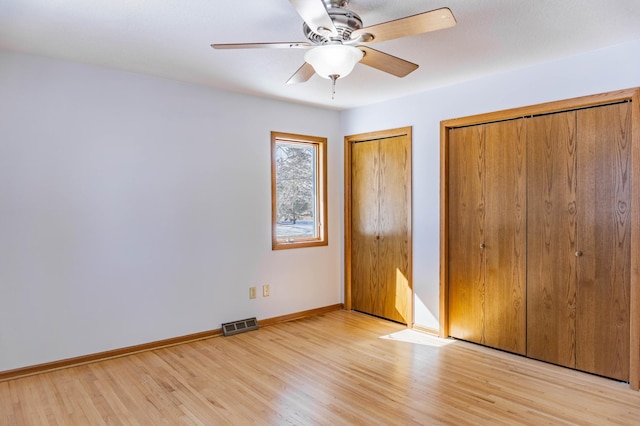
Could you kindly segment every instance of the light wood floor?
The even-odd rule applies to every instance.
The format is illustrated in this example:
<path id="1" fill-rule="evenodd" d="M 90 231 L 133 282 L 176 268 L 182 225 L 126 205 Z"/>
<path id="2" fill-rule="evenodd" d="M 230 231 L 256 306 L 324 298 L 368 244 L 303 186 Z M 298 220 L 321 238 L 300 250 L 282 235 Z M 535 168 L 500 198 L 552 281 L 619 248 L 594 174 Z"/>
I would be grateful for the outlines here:
<path id="1" fill-rule="evenodd" d="M 0 425 L 164 425 L 189 424 L 212 425 L 408 425 L 523 424 L 640 425 L 640 394 L 617 382 L 456 341 L 450 343 L 395 324 L 354 312 L 336 311 L 229 337 L 219 337 L 0 383 Z"/>

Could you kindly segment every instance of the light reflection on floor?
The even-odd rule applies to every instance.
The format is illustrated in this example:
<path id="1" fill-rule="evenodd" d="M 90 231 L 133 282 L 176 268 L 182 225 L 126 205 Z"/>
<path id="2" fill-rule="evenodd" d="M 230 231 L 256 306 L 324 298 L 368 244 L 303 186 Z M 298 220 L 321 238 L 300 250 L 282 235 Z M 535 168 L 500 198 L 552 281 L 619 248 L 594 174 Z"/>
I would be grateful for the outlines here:
<path id="1" fill-rule="evenodd" d="M 418 331 L 410 329 L 406 329 L 386 335 L 380 337 L 380 339 L 390 340 L 435 347 L 443 347 L 456 341 L 452 339 L 445 339 L 434 336 Z"/>

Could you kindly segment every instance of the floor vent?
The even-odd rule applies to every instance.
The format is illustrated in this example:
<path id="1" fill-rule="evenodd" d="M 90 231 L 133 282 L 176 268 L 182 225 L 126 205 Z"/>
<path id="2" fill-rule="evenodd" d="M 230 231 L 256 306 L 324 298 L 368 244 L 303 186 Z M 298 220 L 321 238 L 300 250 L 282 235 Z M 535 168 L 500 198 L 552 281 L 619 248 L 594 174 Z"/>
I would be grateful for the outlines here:
<path id="1" fill-rule="evenodd" d="M 256 317 L 222 324 L 222 331 L 224 336 L 234 335 L 239 333 L 259 329 Z"/>

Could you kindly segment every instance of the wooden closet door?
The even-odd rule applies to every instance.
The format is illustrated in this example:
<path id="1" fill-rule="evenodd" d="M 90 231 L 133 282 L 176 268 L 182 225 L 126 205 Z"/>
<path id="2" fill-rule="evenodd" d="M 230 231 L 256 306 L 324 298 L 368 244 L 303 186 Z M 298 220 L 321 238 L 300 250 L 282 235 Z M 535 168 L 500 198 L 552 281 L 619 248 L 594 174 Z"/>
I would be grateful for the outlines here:
<path id="1" fill-rule="evenodd" d="M 351 152 L 351 212 L 352 230 L 351 235 L 352 305 L 353 309 L 377 315 L 383 311 L 379 287 L 379 252 L 378 247 L 379 227 L 379 147 L 377 141 L 354 143 Z"/>
<path id="2" fill-rule="evenodd" d="M 547 115 L 526 119 L 528 184 L 527 219 L 527 356 L 569 367 L 575 367 L 576 301 L 576 179 L 576 112 L 566 112 Z"/>
<path id="3" fill-rule="evenodd" d="M 449 130 L 449 183 L 448 188 L 449 206 L 449 232 L 448 236 L 449 258 L 449 298 L 448 302 L 449 316 L 449 334 L 454 337 L 479 343 L 485 343 L 484 332 L 484 301 L 485 297 L 484 280 L 484 207 L 484 126 L 480 125 Z"/>
<path id="4" fill-rule="evenodd" d="M 582 253 L 577 262 L 576 368 L 625 381 L 629 379 L 630 264 L 631 217 L 630 213 L 631 156 L 631 103 L 624 103 L 577 111 L 578 154 L 578 175 L 579 181 L 577 195 L 578 250 Z"/>
<path id="5" fill-rule="evenodd" d="M 410 139 L 408 135 L 404 135 L 357 143 L 352 146 L 351 200 L 352 241 L 351 245 L 352 295 L 352 308 L 367 313 L 406 324 L 411 321 L 411 290 L 409 276 L 409 207 L 411 195 L 410 186 Z"/>
<path id="6" fill-rule="evenodd" d="M 411 292 L 409 285 L 409 248 L 407 238 L 409 231 L 408 209 L 411 195 L 409 182 L 410 176 L 409 138 L 405 135 L 386 139 L 379 141 L 379 249 L 380 296 L 384 302 L 380 316 L 402 323 L 409 323 Z"/>
<path id="7" fill-rule="evenodd" d="M 484 164 L 485 176 L 484 195 L 485 211 L 484 218 L 485 264 L 484 305 L 485 343 L 489 346 L 520 354 L 526 354 L 526 198 L 527 182 L 526 149 L 524 129 L 524 120 L 513 120 L 485 125 L 485 146 Z"/>

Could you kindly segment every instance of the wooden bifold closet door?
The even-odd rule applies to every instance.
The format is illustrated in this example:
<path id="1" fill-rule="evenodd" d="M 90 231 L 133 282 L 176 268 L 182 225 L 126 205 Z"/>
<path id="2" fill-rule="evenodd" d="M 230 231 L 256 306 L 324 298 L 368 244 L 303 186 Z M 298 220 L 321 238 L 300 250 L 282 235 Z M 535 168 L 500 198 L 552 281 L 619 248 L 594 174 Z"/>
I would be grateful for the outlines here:
<path id="1" fill-rule="evenodd" d="M 406 324 L 411 322 L 411 298 L 409 256 L 409 236 L 410 168 L 410 139 L 408 135 L 403 135 L 352 143 L 351 150 L 351 288 L 353 309 Z"/>
<path id="2" fill-rule="evenodd" d="M 578 308 L 576 316 L 576 368 L 625 381 L 629 378 L 630 325 L 631 221 L 631 102 L 581 110 L 577 114 L 577 126 L 579 138 L 578 154 L 579 176 L 580 183 L 577 194 L 578 228 L 578 249 L 583 254 L 578 258 L 577 273 L 576 304 Z"/>
<path id="3" fill-rule="evenodd" d="M 521 119 L 506 122 L 487 124 L 452 129 L 449 134 L 449 266 L 449 331 L 452 336 L 517 353 L 524 354 L 526 349 L 526 155 Z"/>
<path id="4" fill-rule="evenodd" d="M 445 140 L 446 158 L 446 299 L 448 335 L 560 365 L 624 381 L 630 381 L 632 387 L 638 388 L 640 357 L 638 346 L 638 301 L 632 301 L 634 268 L 632 235 L 633 165 L 632 137 L 634 105 L 627 100 L 616 100 L 606 104 L 588 103 L 584 106 L 525 114 L 519 109 L 516 117 L 496 121 L 496 115 L 486 114 L 492 122 L 483 124 L 477 117 L 471 117 L 472 125 L 460 125 L 461 119 L 452 120 Z"/>
<path id="5" fill-rule="evenodd" d="M 441 144 L 441 326 L 442 334 L 525 355 L 531 358 L 627 382 L 632 390 L 640 388 L 640 184 L 640 87 L 619 91 L 442 121 Z"/>
<path id="6" fill-rule="evenodd" d="M 576 274 L 576 198 L 577 174 L 575 111 L 534 117 L 527 120 L 528 156 L 528 166 L 532 172 L 529 177 L 528 218 L 528 289 L 527 302 L 528 316 L 527 320 L 528 330 L 527 353 L 530 357 L 569 367 L 575 367 L 575 326 L 576 302 L 575 298 Z"/>
<path id="7" fill-rule="evenodd" d="M 630 270 L 631 218 L 630 214 L 631 156 L 631 104 L 627 102 L 531 118 L 528 122 L 528 168 L 538 171 L 529 176 L 528 233 L 528 356 L 566 366 L 622 380 L 629 380 Z"/>

